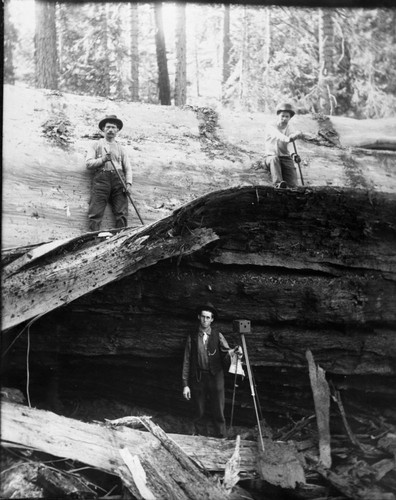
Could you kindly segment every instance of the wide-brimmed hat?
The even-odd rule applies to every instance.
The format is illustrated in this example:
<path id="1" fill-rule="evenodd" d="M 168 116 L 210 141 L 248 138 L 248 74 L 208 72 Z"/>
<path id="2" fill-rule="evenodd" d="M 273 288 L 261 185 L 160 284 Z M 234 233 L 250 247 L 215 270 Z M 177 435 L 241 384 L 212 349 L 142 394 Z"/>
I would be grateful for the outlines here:
<path id="1" fill-rule="evenodd" d="M 119 130 L 121 130 L 123 127 L 123 123 L 121 119 L 120 119 L 115 115 L 108 115 L 101 119 L 98 125 L 99 129 L 102 130 L 103 130 L 104 125 L 108 122 L 116 124 Z"/>
<path id="2" fill-rule="evenodd" d="M 290 113 L 292 118 L 295 114 L 295 112 L 292 105 L 289 103 L 282 103 L 278 105 L 276 109 L 276 114 L 278 114 L 282 112 L 282 111 Z"/>
<path id="3" fill-rule="evenodd" d="M 214 319 L 216 319 L 217 315 L 217 311 L 214 306 L 210 303 L 205 303 L 207 304 L 202 304 L 197 307 L 196 310 L 196 312 L 199 316 L 203 310 L 206 311 L 208 311 L 212 313 Z"/>

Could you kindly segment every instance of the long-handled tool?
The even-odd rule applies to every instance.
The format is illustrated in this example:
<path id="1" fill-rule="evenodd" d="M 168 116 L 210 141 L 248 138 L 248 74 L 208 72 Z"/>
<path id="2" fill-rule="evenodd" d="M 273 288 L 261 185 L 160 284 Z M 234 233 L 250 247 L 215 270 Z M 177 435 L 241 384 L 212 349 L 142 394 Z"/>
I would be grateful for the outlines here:
<path id="1" fill-rule="evenodd" d="M 109 159 L 113 168 L 117 175 L 125 191 L 125 192 L 129 199 L 137 214 L 142 225 L 144 225 L 144 223 L 134 202 L 129 192 L 126 184 L 124 180 L 119 172 L 110 156 L 109 155 Z M 106 154 L 108 154 L 108 151 L 104 148 L 103 148 Z"/>
<path id="2" fill-rule="evenodd" d="M 293 142 L 294 151 L 295 153 L 293 158 L 294 160 L 297 164 L 301 180 L 302 185 L 304 185 L 304 182 L 300 165 L 301 161 L 301 159 L 299 155 L 298 154 L 296 146 L 295 141 L 291 141 Z"/>
<path id="3" fill-rule="evenodd" d="M 244 333 L 250 333 L 250 320 L 234 320 L 233 325 L 236 332 L 240 334 L 242 343 L 243 352 L 245 359 L 250 385 L 251 393 L 253 399 L 255 411 L 258 427 L 259 435 L 262 449 L 263 453 L 265 450 L 263 438 L 259 416 L 256 395 L 255 386 L 252 373 L 250 364 L 248 354 Z"/>

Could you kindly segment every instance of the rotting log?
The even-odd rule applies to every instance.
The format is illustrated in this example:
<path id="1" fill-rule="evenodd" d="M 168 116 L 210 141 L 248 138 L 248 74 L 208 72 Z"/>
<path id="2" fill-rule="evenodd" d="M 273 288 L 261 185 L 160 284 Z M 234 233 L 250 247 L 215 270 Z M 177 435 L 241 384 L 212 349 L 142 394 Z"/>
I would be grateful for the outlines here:
<path id="1" fill-rule="evenodd" d="M 61 457 L 70 458 L 118 476 L 118 467 L 123 466 L 124 462 L 119 452 L 119 447 L 124 446 L 133 451 L 145 463 L 150 463 L 152 456 L 158 453 L 158 440 L 150 433 L 124 427 L 115 429 L 108 425 L 96 423 L 87 423 L 57 415 L 51 412 L 36 409 L 8 402 L 1 402 L 1 439 L 2 445 L 30 448 Z M 169 437 L 176 442 L 187 455 L 208 471 L 217 472 L 223 471 L 234 450 L 234 442 L 196 436 L 190 436 L 170 433 Z M 242 440 L 240 451 L 240 467 L 243 472 L 252 474 L 256 469 L 256 443 Z"/>

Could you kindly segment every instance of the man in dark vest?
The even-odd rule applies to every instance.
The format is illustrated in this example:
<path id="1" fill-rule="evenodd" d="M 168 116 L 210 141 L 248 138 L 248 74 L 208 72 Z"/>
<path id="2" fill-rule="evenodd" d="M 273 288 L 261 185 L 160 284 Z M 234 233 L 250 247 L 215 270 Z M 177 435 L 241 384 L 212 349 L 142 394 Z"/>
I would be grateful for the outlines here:
<path id="1" fill-rule="evenodd" d="M 235 351 L 242 357 L 242 350 L 239 346 L 232 350 L 223 335 L 211 326 L 217 315 L 215 308 L 210 304 L 206 304 L 197 309 L 199 324 L 198 330 L 188 335 L 185 348 L 182 376 L 183 388 L 183 397 L 187 400 L 193 399 L 196 406 L 196 417 L 194 421 L 196 433 L 205 435 L 204 415 L 207 397 L 209 399 L 216 437 L 226 437 L 224 411 L 225 396 L 224 391 L 224 377 L 223 364 L 224 358 L 229 357 Z"/>

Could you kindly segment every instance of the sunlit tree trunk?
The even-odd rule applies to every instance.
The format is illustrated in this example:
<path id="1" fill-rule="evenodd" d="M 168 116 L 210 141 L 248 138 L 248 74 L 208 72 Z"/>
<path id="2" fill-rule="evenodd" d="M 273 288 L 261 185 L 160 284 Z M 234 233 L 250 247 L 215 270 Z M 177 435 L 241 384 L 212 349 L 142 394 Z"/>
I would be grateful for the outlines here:
<path id="1" fill-rule="evenodd" d="M 230 35 L 230 4 L 224 4 L 223 31 L 223 56 L 222 79 L 222 96 L 224 101 L 224 88 L 231 74 L 230 61 L 231 42 Z"/>
<path id="2" fill-rule="evenodd" d="M 56 3 L 51 1 L 39 0 L 35 0 L 35 84 L 37 88 L 45 88 L 54 90 L 58 89 L 58 59 L 57 48 L 56 25 Z"/>
<path id="3" fill-rule="evenodd" d="M 243 34 L 241 52 L 241 58 L 239 86 L 239 103 L 243 106 L 246 101 L 247 86 L 247 82 L 248 58 L 249 57 L 248 50 L 248 15 L 246 6 L 244 6 L 243 23 Z"/>
<path id="4" fill-rule="evenodd" d="M 320 92 L 319 103 L 320 112 L 329 115 L 333 114 L 334 108 L 333 82 L 334 72 L 334 24 L 331 9 L 319 9 L 319 74 L 318 83 Z"/>
<path id="5" fill-rule="evenodd" d="M 263 56 L 264 72 L 263 79 L 264 89 L 263 93 L 264 97 L 264 108 L 265 112 L 269 112 L 270 105 L 269 84 L 269 71 L 270 61 L 271 39 L 271 12 L 269 7 L 264 7 L 264 45 Z"/>
<path id="6" fill-rule="evenodd" d="M 353 88 L 353 84 L 351 76 L 351 62 L 350 43 L 343 33 L 340 33 L 341 39 L 340 47 L 338 50 L 340 54 L 337 58 L 335 70 L 338 76 L 338 80 L 337 89 L 335 90 L 337 97 L 337 114 L 347 114 L 350 110 L 352 106 Z"/>
<path id="7" fill-rule="evenodd" d="M 131 87 L 130 85 L 131 99 L 133 101 L 139 101 L 139 33 L 139 18 L 138 3 L 132 2 L 130 4 L 130 42 L 131 64 Z"/>
<path id="8" fill-rule="evenodd" d="M 175 106 L 183 106 L 186 102 L 186 88 L 187 84 L 186 71 L 186 3 L 178 3 L 176 6 L 176 38 L 176 64 L 175 87 Z"/>
<path id="9" fill-rule="evenodd" d="M 194 43 L 194 49 L 193 47 L 194 53 L 194 61 L 195 73 L 196 89 L 196 93 L 197 97 L 200 97 L 200 69 L 198 53 L 198 47 L 197 34 L 195 30 Z"/>
<path id="10" fill-rule="evenodd" d="M 102 75 L 102 79 L 100 87 L 100 95 L 105 96 L 109 96 L 110 92 L 110 69 L 109 46 L 109 28 L 108 24 L 109 8 L 109 4 L 103 3 L 105 4 L 98 4 L 98 9 L 100 9 L 100 25 L 102 26 L 100 40 L 101 40 L 102 60 L 103 71 Z"/>
<path id="11" fill-rule="evenodd" d="M 155 38 L 157 59 L 158 71 L 159 100 L 161 105 L 171 105 L 170 84 L 167 61 L 166 48 L 164 33 L 162 13 L 162 2 L 155 2 L 154 5 L 155 22 L 156 28 Z"/>
<path id="12" fill-rule="evenodd" d="M 4 4 L 4 83 L 13 84 L 15 83 L 15 73 L 13 59 L 13 46 L 17 39 L 17 33 L 15 28 L 11 21 L 9 9 L 10 0 L 6 0 Z"/>

